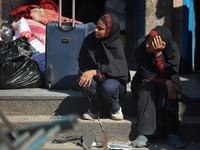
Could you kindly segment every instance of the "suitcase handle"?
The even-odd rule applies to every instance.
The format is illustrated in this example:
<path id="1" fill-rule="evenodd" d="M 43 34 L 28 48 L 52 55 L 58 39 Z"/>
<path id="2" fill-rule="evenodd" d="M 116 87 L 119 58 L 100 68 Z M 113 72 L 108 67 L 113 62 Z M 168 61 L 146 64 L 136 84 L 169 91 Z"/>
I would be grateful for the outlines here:
<path id="1" fill-rule="evenodd" d="M 75 29 L 75 27 L 72 27 L 72 23 L 70 22 L 63 22 L 62 21 L 61 26 L 58 24 L 56 24 L 56 28 L 61 31 L 64 32 L 69 32 Z"/>
<path id="2" fill-rule="evenodd" d="M 76 27 L 75 26 L 75 0 L 72 0 L 72 28 Z M 61 25 L 62 26 L 61 20 L 62 14 L 62 0 L 59 0 L 59 25 L 62 29 Z"/>
<path id="3" fill-rule="evenodd" d="M 72 27 L 75 27 L 75 0 L 72 0 Z"/>

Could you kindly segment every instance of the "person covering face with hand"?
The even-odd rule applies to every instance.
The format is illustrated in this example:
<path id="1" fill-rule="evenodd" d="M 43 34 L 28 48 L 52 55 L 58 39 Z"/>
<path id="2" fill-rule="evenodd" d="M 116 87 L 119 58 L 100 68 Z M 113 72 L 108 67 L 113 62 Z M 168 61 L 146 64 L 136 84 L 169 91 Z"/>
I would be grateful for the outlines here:
<path id="1" fill-rule="evenodd" d="M 135 140 L 131 142 L 131 146 L 136 147 L 145 147 L 148 143 L 148 136 L 153 135 L 160 135 L 162 134 L 167 137 L 166 143 L 170 146 L 174 148 L 184 148 L 185 145 L 178 135 L 178 129 L 179 123 L 178 114 L 178 110 L 177 91 L 182 92 L 182 85 L 178 75 L 178 71 L 180 58 L 179 51 L 177 44 L 173 40 L 172 35 L 170 31 L 167 27 L 163 26 L 157 26 L 146 36 L 143 37 L 137 41 L 137 45 L 135 53 L 136 62 L 138 67 L 136 72 L 131 83 L 131 88 L 134 100 L 137 100 L 138 120 L 137 130 L 138 132 L 138 136 Z"/>
<path id="2" fill-rule="evenodd" d="M 87 113 L 83 114 L 83 119 L 94 119 L 98 117 L 101 110 L 108 108 L 111 113 L 111 118 L 117 120 L 123 119 L 122 109 L 119 104 L 119 98 L 126 93 L 126 84 L 130 81 L 130 77 L 122 43 L 120 39 L 120 29 L 119 22 L 116 16 L 109 14 L 105 14 L 98 20 L 97 25 L 95 31 L 88 35 L 85 39 L 82 45 L 79 56 L 79 64 L 80 78 L 78 81 L 78 85 L 80 90 L 83 94 L 89 101 L 89 109 Z M 101 108 L 104 107 L 103 103 L 107 103 L 111 107 Z"/>

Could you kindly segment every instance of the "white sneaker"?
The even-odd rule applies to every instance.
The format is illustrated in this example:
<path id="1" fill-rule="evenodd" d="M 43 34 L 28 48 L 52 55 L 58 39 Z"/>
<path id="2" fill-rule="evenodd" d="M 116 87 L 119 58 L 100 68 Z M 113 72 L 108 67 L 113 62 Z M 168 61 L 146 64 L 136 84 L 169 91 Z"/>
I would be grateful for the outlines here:
<path id="1" fill-rule="evenodd" d="M 93 114 L 90 110 L 89 108 L 88 112 L 84 113 L 83 115 L 83 119 L 88 120 L 90 120 L 98 118 L 99 114 L 99 111 L 97 114 Z"/>
<path id="2" fill-rule="evenodd" d="M 119 111 L 116 113 L 115 114 L 111 113 L 111 119 L 116 120 L 122 120 L 124 118 L 123 115 L 121 107 L 120 107 Z"/>

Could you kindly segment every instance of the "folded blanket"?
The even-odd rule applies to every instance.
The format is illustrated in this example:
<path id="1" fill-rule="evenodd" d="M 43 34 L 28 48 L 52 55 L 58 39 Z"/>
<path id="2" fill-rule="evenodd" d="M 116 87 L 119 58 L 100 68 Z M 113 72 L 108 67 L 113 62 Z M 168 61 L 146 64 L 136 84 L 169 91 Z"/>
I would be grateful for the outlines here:
<path id="1" fill-rule="evenodd" d="M 59 13 L 56 12 L 48 9 L 44 9 L 34 8 L 33 10 L 32 8 L 30 15 L 32 19 L 41 23 L 45 25 L 49 22 L 53 21 L 57 21 L 58 23 L 59 19 Z M 61 22 L 72 22 L 72 19 L 65 17 L 62 16 L 61 18 Z"/>
<path id="2" fill-rule="evenodd" d="M 38 22 L 34 20 L 28 19 L 26 19 L 27 22 L 31 30 L 31 34 L 37 38 L 41 43 L 45 45 L 46 41 L 46 26 L 41 23 Z"/>
<path id="3" fill-rule="evenodd" d="M 23 17 L 25 18 L 32 19 L 30 15 L 31 9 L 38 8 L 40 8 L 52 10 L 56 12 L 59 12 L 59 8 L 57 4 L 54 1 L 50 0 L 33 0 L 29 2 L 27 2 L 19 6 L 14 9 L 13 10 L 10 14 L 11 15 L 16 15 L 17 17 L 17 19 L 19 19 Z"/>

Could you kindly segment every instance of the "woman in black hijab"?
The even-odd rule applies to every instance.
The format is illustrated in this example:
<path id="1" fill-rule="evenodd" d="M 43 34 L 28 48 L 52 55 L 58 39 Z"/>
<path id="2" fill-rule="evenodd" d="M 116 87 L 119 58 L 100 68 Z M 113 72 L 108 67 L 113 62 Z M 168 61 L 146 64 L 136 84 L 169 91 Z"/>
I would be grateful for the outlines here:
<path id="1" fill-rule="evenodd" d="M 89 101 L 90 105 L 87 113 L 83 114 L 83 119 L 93 119 L 98 117 L 101 109 L 100 105 L 103 100 L 105 100 L 111 104 L 111 118 L 117 120 L 123 119 L 122 109 L 119 104 L 119 97 L 123 96 L 126 92 L 126 85 L 129 81 L 129 73 L 122 43 L 120 39 L 120 29 L 119 22 L 116 16 L 109 14 L 105 14 L 98 20 L 97 25 L 95 31 L 87 36 L 84 41 L 81 48 L 79 56 L 79 68 L 81 75 L 79 81 L 79 87 L 81 91 L 86 97 Z"/>
<path id="2" fill-rule="evenodd" d="M 130 144 L 134 147 L 142 147 L 147 145 L 148 141 L 146 136 L 164 133 L 168 138 L 166 141 L 166 143 L 174 148 L 182 148 L 186 146 L 182 141 L 178 135 L 178 128 L 179 124 L 178 113 L 178 98 L 182 98 L 182 94 L 177 94 L 177 91 L 182 92 L 182 87 L 181 82 L 179 78 L 178 73 L 180 57 L 179 50 L 177 44 L 173 40 L 172 35 L 168 28 L 164 26 L 157 26 L 146 36 L 143 37 L 137 41 L 137 47 L 135 52 L 135 56 L 138 69 L 131 83 L 131 87 L 132 93 L 134 97 L 137 101 L 138 119 L 138 124 L 137 128 L 139 136 Z"/>

